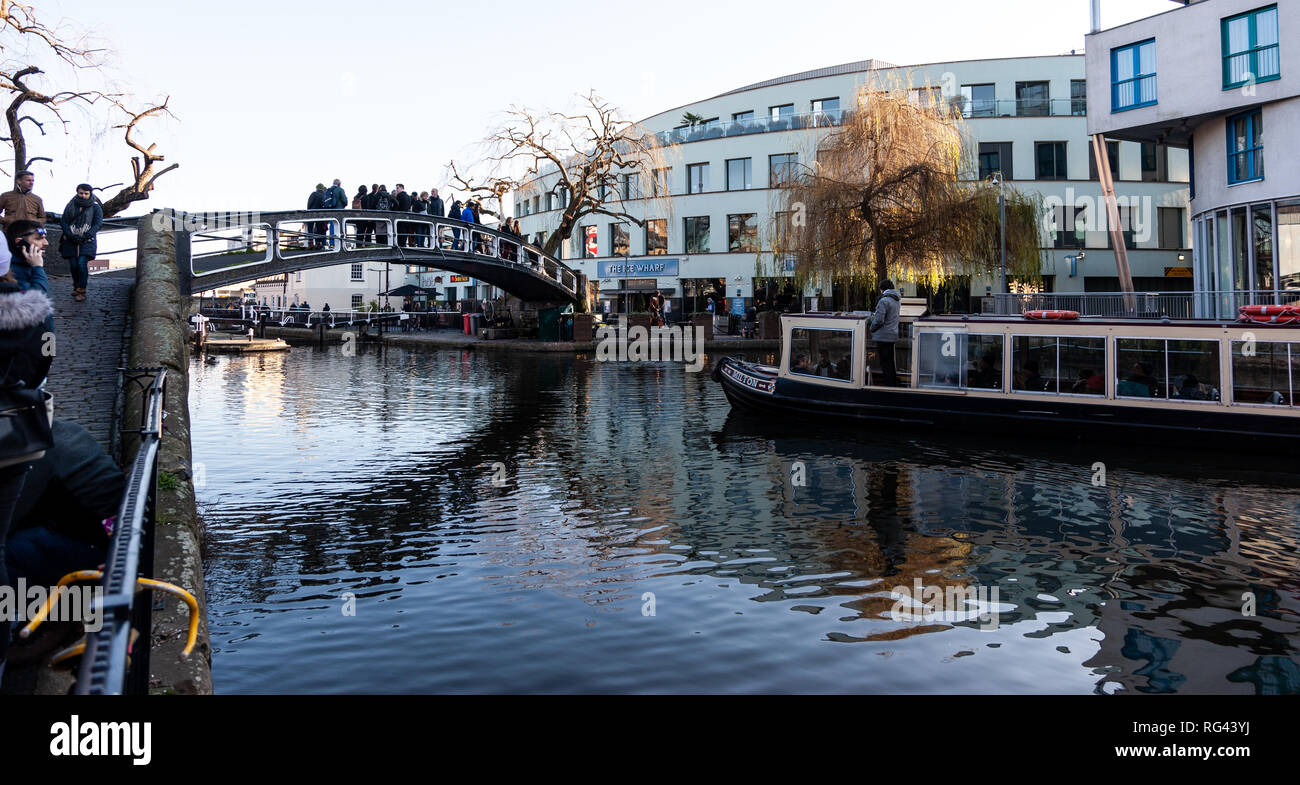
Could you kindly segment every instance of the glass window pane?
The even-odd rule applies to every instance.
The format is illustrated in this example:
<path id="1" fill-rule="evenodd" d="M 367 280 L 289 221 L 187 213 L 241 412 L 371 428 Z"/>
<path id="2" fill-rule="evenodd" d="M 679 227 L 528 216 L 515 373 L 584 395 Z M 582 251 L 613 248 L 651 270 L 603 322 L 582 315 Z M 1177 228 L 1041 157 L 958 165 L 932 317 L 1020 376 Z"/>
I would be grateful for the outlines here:
<path id="1" fill-rule="evenodd" d="M 1278 259 L 1278 286 L 1283 289 L 1300 289 L 1300 204 L 1277 205 L 1277 218 L 1278 222 L 1275 246 Z"/>
<path id="2" fill-rule="evenodd" d="M 966 335 L 961 333 L 922 332 L 918 338 L 918 387 L 954 387 L 963 386 L 965 345 Z"/>
<path id="3" fill-rule="evenodd" d="M 1267 205 L 1255 205 L 1252 209 L 1252 226 L 1255 261 L 1255 289 L 1269 290 L 1273 289 L 1273 233 L 1271 207 Z"/>
<path id="4" fill-rule="evenodd" d="M 1116 340 L 1116 360 L 1117 396 L 1142 398 L 1165 397 L 1165 348 L 1163 340 L 1151 339 L 1127 339 L 1121 338 Z"/>
<path id="5" fill-rule="evenodd" d="M 1057 375 L 1060 392 L 1081 395 L 1104 396 L 1106 384 L 1104 372 L 1105 366 L 1105 342 L 1103 338 L 1076 337 L 1066 336 L 1058 339 L 1059 371 Z"/>
<path id="6" fill-rule="evenodd" d="M 1249 17 L 1244 16 L 1227 21 L 1228 55 L 1243 52 L 1250 48 L 1249 37 Z"/>
<path id="7" fill-rule="evenodd" d="M 1156 72 L 1156 52 L 1155 41 L 1142 44 L 1138 49 L 1139 73 L 1144 74 L 1152 74 Z"/>
<path id="8" fill-rule="evenodd" d="M 791 332 L 789 369 L 791 374 L 852 381 L 853 334 L 852 330 L 836 330 L 816 328 L 794 328 Z"/>
<path id="9" fill-rule="evenodd" d="M 646 255 L 664 255 L 667 251 L 667 219 L 653 219 L 646 222 Z"/>
<path id="10" fill-rule="evenodd" d="M 1058 381 L 1056 377 L 1058 344 L 1057 337 L 1047 336 L 1014 336 L 1013 341 L 1013 390 L 1032 392 L 1059 392 Z"/>
<path id="11" fill-rule="evenodd" d="M 969 335 L 967 341 L 967 385 L 972 388 L 991 389 L 1002 390 L 1002 349 L 1003 335 Z"/>
<path id="12" fill-rule="evenodd" d="M 1233 403 L 1287 406 L 1296 403 L 1291 388 L 1288 358 L 1288 343 L 1259 341 L 1248 343 L 1235 340 L 1232 344 Z M 1248 348 L 1253 351 L 1249 356 L 1246 352 Z"/>
<path id="13" fill-rule="evenodd" d="M 1219 376 L 1219 343 L 1214 341 L 1172 340 L 1168 342 L 1168 354 L 1170 397 L 1187 400 L 1219 400 L 1218 382 Z"/>

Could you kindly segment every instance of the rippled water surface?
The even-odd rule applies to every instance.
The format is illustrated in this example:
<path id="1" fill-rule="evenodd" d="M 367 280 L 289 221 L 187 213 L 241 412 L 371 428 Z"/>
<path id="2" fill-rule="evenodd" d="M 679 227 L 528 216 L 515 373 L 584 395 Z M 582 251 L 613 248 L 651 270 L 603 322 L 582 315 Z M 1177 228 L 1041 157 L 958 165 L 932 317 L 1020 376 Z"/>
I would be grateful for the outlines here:
<path id="1" fill-rule="evenodd" d="M 193 363 L 191 386 L 195 462 L 203 463 L 206 567 L 215 684 L 219 692 L 607 691 L 1118 692 L 1300 692 L 1300 462 L 1250 463 L 1207 446 L 1202 454 L 1172 453 L 1146 441 L 1131 446 L 1081 447 L 1010 438 L 996 442 L 857 430 L 833 423 L 757 420 L 734 414 L 715 382 L 671 364 L 605 364 L 572 357 L 368 349 L 352 358 L 335 348 Z M 956 612 L 925 614 L 897 589 L 969 590 L 981 603 Z"/>

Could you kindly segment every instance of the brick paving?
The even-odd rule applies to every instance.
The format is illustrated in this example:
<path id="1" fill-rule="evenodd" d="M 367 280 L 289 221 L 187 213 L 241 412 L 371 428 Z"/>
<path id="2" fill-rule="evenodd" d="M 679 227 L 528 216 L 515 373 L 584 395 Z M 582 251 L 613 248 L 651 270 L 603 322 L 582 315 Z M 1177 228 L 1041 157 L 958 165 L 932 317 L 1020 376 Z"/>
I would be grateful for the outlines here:
<path id="1" fill-rule="evenodd" d="M 47 263 L 51 297 L 55 304 L 56 354 L 46 387 L 54 395 L 55 413 L 58 418 L 73 421 L 89 430 L 106 449 L 111 451 L 112 424 L 118 389 L 118 368 L 124 365 L 131 291 L 134 285 L 134 275 L 127 277 L 99 275 L 89 277 L 86 302 L 79 303 L 72 299 L 72 280 L 62 258 Z"/>

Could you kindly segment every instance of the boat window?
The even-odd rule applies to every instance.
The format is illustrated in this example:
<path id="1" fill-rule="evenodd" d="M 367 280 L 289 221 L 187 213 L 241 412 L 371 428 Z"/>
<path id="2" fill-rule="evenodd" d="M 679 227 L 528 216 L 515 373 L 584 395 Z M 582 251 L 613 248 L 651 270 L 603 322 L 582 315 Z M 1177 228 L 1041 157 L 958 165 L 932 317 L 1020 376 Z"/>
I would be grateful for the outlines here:
<path id="1" fill-rule="evenodd" d="M 1186 400 L 1218 401 L 1221 397 L 1216 386 L 1219 376 L 1219 345 L 1217 341 L 1188 340 L 1136 339 L 1117 338 L 1116 343 L 1116 392 L 1118 397 L 1139 398 L 1168 398 Z"/>
<path id="2" fill-rule="evenodd" d="M 1232 361 L 1233 399 L 1234 403 L 1280 406 L 1300 406 L 1300 343 L 1290 343 L 1262 341 L 1233 341 L 1231 345 Z"/>
<path id="3" fill-rule="evenodd" d="M 1098 337 L 1052 336 L 1014 336 L 1013 341 L 1013 391 L 1042 392 L 1105 396 L 1105 340 Z"/>
<path id="4" fill-rule="evenodd" d="M 821 377 L 848 381 L 852 379 L 853 331 L 822 328 L 793 328 L 791 332 L 790 349 L 791 353 L 789 367 L 792 374 Z"/>
<path id="5" fill-rule="evenodd" d="M 1002 356 L 1003 336 L 999 334 L 971 334 L 955 331 L 947 332 L 924 332 L 919 335 L 919 354 L 918 385 L 922 387 L 947 387 L 1002 390 Z"/>

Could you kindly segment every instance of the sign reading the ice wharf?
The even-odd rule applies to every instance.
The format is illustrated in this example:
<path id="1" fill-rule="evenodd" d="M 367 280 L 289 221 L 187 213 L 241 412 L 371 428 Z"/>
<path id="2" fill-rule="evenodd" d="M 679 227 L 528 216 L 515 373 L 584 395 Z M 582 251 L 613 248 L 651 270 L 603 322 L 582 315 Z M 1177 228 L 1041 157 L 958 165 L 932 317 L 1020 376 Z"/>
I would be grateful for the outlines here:
<path id="1" fill-rule="evenodd" d="M 598 263 L 598 278 L 649 277 L 678 277 L 678 258 L 654 258 L 652 259 L 607 261 Z"/>

